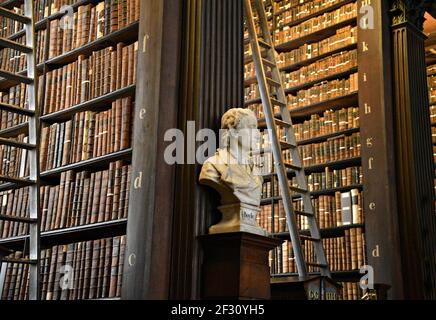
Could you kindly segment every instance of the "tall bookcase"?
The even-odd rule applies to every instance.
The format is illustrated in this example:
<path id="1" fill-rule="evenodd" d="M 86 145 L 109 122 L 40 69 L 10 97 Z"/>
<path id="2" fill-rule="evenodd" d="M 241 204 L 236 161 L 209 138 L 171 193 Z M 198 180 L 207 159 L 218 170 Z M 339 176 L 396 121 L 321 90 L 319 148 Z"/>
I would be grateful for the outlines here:
<path id="1" fill-rule="evenodd" d="M 42 111 L 41 178 L 41 204 L 43 211 L 41 222 L 41 275 L 42 299 L 118 299 L 121 295 L 121 286 L 124 257 L 132 155 L 133 113 L 136 89 L 136 59 L 138 48 L 140 1 L 74 0 L 35 0 L 36 29 L 38 40 L 39 102 Z M 26 280 L 28 267 L 10 263 L 1 299 L 25 299 L 27 295 Z M 0 246 L 16 251 L 18 255 L 26 255 L 27 230 L 17 223 L 0 222 Z M 16 154 L 14 148 L 1 147 L 2 170 L 25 177 L 27 168 L 24 155 Z M 1 192 L 2 212 L 26 216 L 26 191 L 10 193 Z M 25 139 L 27 127 L 21 124 L 24 118 L 13 118 L 2 111 L 0 136 L 4 138 Z M 0 81 L 3 102 L 13 103 L 25 108 L 25 87 L 4 81 Z M 4 49 L 0 51 L 2 69 L 13 68 L 12 72 L 20 72 L 26 68 L 22 59 L 14 53 Z M 1 36 L 17 42 L 23 40 L 24 32 L 18 24 L 11 24 L 8 19 L 1 19 Z M 7 0 L 0 4 L 6 8 L 19 11 L 22 2 Z M 63 278 L 64 289 L 58 285 Z"/>
<path id="2" fill-rule="evenodd" d="M 307 175 L 309 187 L 312 191 L 313 201 L 333 278 L 343 285 L 342 299 L 359 299 L 363 296 L 359 286 L 361 276 L 360 268 L 368 264 L 368 252 L 376 257 L 379 253 L 377 247 L 367 248 L 366 235 L 368 231 L 367 212 L 375 209 L 374 204 L 364 205 L 365 193 L 371 192 L 374 178 L 370 176 L 374 159 L 371 154 L 372 135 L 377 131 L 361 116 L 372 112 L 367 83 L 371 67 L 365 54 L 368 44 L 376 39 L 376 35 L 370 35 L 360 27 L 359 9 L 365 4 L 360 1 L 339 0 L 323 1 L 264 1 L 270 20 L 271 32 L 275 40 L 275 46 L 291 113 Z M 285 280 L 297 275 L 283 209 L 275 177 L 271 155 L 265 155 L 257 161 L 262 164 L 265 183 L 262 204 L 262 212 L 258 218 L 259 223 L 274 236 L 284 239 L 285 243 L 269 255 L 273 282 Z M 245 106 L 255 112 L 262 124 L 263 113 L 249 48 L 246 43 L 245 70 Z M 313 259 L 313 250 L 309 243 L 304 243 L 304 249 L 307 259 Z M 307 229 L 305 220 L 300 217 L 299 224 L 302 231 Z M 302 205 L 296 200 L 294 205 L 297 209 Z M 370 148 L 362 148 L 363 142 Z M 265 145 L 268 138 L 265 133 Z"/>

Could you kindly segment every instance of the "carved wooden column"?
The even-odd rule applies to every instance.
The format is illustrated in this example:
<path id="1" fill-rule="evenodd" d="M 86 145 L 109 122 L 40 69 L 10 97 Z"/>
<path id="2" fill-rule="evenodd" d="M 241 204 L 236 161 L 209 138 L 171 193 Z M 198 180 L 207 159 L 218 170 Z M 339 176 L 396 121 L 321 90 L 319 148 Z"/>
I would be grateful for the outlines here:
<path id="1" fill-rule="evenodd" d="M 394 120 L 396 180 L 398 208 L 399 231 L 401 246 L 401 261 L 405 299 L 435 298 L 436 284 L 434 280 L 436 272 L 435 254 L 436 246 L 436 227 L 433 200 L 433 182 L 434 168 L 432 156 L 432 150 L 431 131 L 429 119 L 429 108 L 424 49 L 425 36 L 422 32 L 424 12 L 426 1 L 392 0 L 390 9 L 392 20 L 394 93 L 395 101 L 393 120 Z"/>
<path id="2" fill-rule="evenodd" d="M 358 24 L 358 42 L 359 96 L 362 149 L 362 169 L 364 173 L 364 203 L 367 264 L 374 269 L 374 284 L 379 285 L 388 285 L 390 289 L 387 296 L 391 299 L 403 299 L 403 292 L 400 259 L 400 244 L 398 232 L 398 220 L 396 203 L 395 176 L 395 155 L 393 141 L 394 140 L 392 114 L 393 110 L 391 59 L 391 35 L 389 13 L 389 4 L 384 0 L 358 0 L 359 15 Z"/>

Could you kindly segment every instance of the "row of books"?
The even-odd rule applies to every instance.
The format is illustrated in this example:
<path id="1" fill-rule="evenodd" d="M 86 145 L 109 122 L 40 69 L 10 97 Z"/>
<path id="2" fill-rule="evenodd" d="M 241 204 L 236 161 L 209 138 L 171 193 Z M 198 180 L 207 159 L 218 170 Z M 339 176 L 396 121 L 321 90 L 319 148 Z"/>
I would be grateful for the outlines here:
<path id="1" fill-rule="evenodd" d="M 75 49 L 125 27 L 139 20 L 139 11 L 140 0 L 105 0 L 95 5 L 90 4 L 79 6 L 70 21 L 66 21 L 65 18 L 57 20 L 50 21 L 49 59 Z"/>
<path id="2" fill-rule="evenodd" d="M 358 132 L 348 136 L 341 135 L 320 143 L 310 144 L 299 146 L 299 150 L 303 165 L 305 167 L 328 164 L 328 163 L 343 160 L 360 157 L 361 155 L 361 142 L 360 133 Z M 269 152 L 261 154 L 257 154 L 253 156 L 253 161 L 256 167 L 257 173 L 261 175 L 267 175 L 272 173 L 275 171 L 274 164 L 272 160 L 272 154 Z M 283 155 L 285 162 L 292 164 L 292 159 L 290 150 L 284 150 Z"/>
<path id="3" fill-rule="evenodd" d="M 321 11 L 321 10 L 325 10 L 332 6 L 342 2 L 344 0 L 315 0 L 285 9 L 280 9 L 279 13 L 276 15 L 277 23 L 277 27 L 281 27 L 292 22 L 303 18 Z M 276 6 L 276 8 L 286 8 L 286 4 L 281 4 L 280 6 Z"/>
<path id="4" fill-rule="evenodd" d="M 1 159 L 0 168 L 0 175 L 12 177 L 22 178 L 28 176 L 29 171 L 28 162 L 28 151 L 25 149 L 12 146 L 4 145 L 0 145 L 0 161 Z M 28 143 L 28 139 L 23 133 L 14 139 L 14 141 Z"/>
<path id="5" fill-rule="evenodd" d="M 353 44 L 357 43 L 357 27 L 346 26 L 346 27 L 337 30 L 335 35 L 326 38 L 318 42 L 316 42 L 305 44 L 298 48 L 287 52 L 282 52 L 278 54 L 277 59 L 278 68 L 285 68 L 294 64 L 318 57 L 319 56 L 347 46 Z"/>
<path id="6" fill-rule="evenodd" d="M 272 1 L 273 9 L 275 13 L 277 13 L 281 11 L 288 10 L 293 7 L 296 6 L 308 3 L 309 2 L 314 1 L 312 0 L 279 0 L 277 1 Z"/>
<path id="7" fill-rule="evenodd" d="M 93 172 L 86 171 L 78 172 L 69 171 L 61 174 L 59 185 L 41 187 L 41 202 L 42 208 L 41 231 L 47 231 L 121 219 L 127 218 L 131 173 L 131 167 L 119 161 L 110 164 L 108 170 Z M 28 189 L 23 188 L 14 191 L 2 192 L 0 196 L 2 202 L 1 213 L 19 217 L 28 217 Z M 27 234 L 28 225 L 16 222 L 6 221 L 0 221 L 0 238 L 8 238 Z"/>
<path id="8" fill-rule="evenodd" d="M 342 286 L 342 300 L 361 300 L 364 294 L 360 286 L 360 283 L 346 282 L 342 283 L 337 283 Z"/>
<path id="9" fill-rule="evenodd" d="M 346 72 L 355 67 L 357 67 L 357 50 L 350 51 L 346 51 L 339 53 L 318 61 L 305 67 L 303 67 L 296 71 L 290 73 L 282 72 L 282 78 L 285 88 L 292 88 L 308 82 L 317 81 L 323 78 L 341 73 Z"/>
<path id="10" fill-rule="evenodd" d="M 428 76 L 428 82 L 429 94 L 429 98 L 430 104 L 435 104 L 436 102 L 436 74 L 435 74 L 431 76 Z"/>
<path id="11" fill-rule="evenodd" d="M 62 123 L 56 123 L 48 127 L 42 128 L 41 139 L 40 162 L 42 171 L 48 170 L 112 153 L 130 148 L 131 145 L 133 104 L 131 96 L 126 98 L 119 99 L 112 103 L 112 108 L 106 111 L 100 112 L 87 111 L 75 114 L 72 120 Z"/>
<path id="12" fill-rule="evenodd" d="M 287 96 L 289 109 L 299 108 L 322 102 L 341 97 L 354 93 L 358 91 L 358 73 L 354 73 L 348 78 L 343 79 L 339 80 L 328 81 L 315 85 L 309 89 L 305 90 L 301 90 L 297 92 L 295 96 L 290 94 Z"/>
<path id="13" fill-rule="evenodd" d="M 435 105 L 431 105 L 430 108 L 430 112 L 431 122 L 432 126 L 434 124 L 436 124 L 436 103 Z"/>
<path id="14" fill-rule="evenodd" d="M 344 169 L 332 169 L 328 167 L 325 168 L 324 172 L 318 172 L 307 175 L 307 184 L 310 192 L 328 190 L 336 188 L 359 185 L 363 184 L 363 174 L 361 166 L 357 167 L 348 167 Z M 264 182 L 262 190 L 262 198 L 265 199 L 279 196 L 280 195 L 277 177 L 273 176 L 270 181 Z M 297 186 L 296 178 L 292 177 L 289 185 Z"/>
<path id="15" fill-rule="evenodd" d="M 305 167 L 327 163 L 361 156 L 361 143 L 360 132 L 347 136 L 341 136 L 330 139 L 324 142 L 305 145 L 299 147 L 301 158 Z M 289 150 L 284 151 L 285 161 L 290 162 L 292 161 Z"/>
<path id="16" fill-rule="evenodd" d="M 41 300 L 74 300 L 99 299 L 120 297 L 125 254 L 126 236 L 117 237 L 57 246 L 41 251 Z M 7 267 L 7 272 L 3 289 L 2 300 L 26 300 L 28 296 L 28 285 L 29 269 L 28 265 L 9 263 Z M 20 258 L 23 254 L 17 253 L 13 258 Z"/>
<path id="17" fill-rule="evenodd" d="M 26 54 L 18 50 L 7 48 L 3 48 L 5 49 L 0 50 L 0 69 L 3 70 L 16 73 L 27 70 L 27 61 Z M 36 37 L 36 56 L 35 56 L 37 64 L 43 63 L 44 59 L 45 52 L 46 30 L 40 30 L 35 33 Z M 25 37 L 21 37 L 12 41 L 21 44 L 26 45 L 25 41 Z"/>
<path id="18" fill-rule="evenodd" d="M 127 46 L 119 43 L 115 49 L 111 47 L 95 52 L 88 58 L 80 55 L 77 61 L 47 73 L 45 93 L 46 98 L 43 115 L 67 108 L 125 87 L 134 84 L 136 79 L 137 43 Z"/>
<path id="19" fill-rule="evenodd" d="M 365 249 L 365 235 L 362 228 L 351 228 L 344 231 L 344 236 L 326 239 L 322 239 L 330 269 L 334 271 L 356 270 L 365 265 L 366 258 Z M 290 241 L 285 241 L 282 245 L 270 252 L 270 264 L 273 274 L 279 274 L 296 273 L 297 271 L 292 245 Z M 302 247 L 306 262 L 316 263 L 317 261 L 313 246 L 313 242 L 306 240 L 302 240 Z M 319 272 L 319 268 L 314 266 L 308 266 L 308 272 Z"/>
<path id="20" fill-rule="evenodd" d="M 317 114 L 311 115 L 311 119 L 307 120 L 302 123 L 294 124 L 294 130 L 297 141 L 301 141 L 322 136 L 340 132 L 351 129 L 359 128 L 360 126 L 359 107 L 351 107 L 349 108 L 345 108 L 338 110 L 328 110 L 324 112 L 322 116 Z"/>
<path id="21" fill-rule="evenodd" d="M 24 25 L 16 20 L 8 18 L 1 16 L 0 19 L 0 37 L 6 38 L 24 29 Z M 35 21 L 39 21 L 48 16 L 48 2 L 52 0 L 34 0 L 34 13 Z M 24 4 L 17 4 L 10 10 L 15 13 L 20 14 L 24 14 Z"/>
<path id="22" fill-rule="evenodd" d="M 336 192 L 334 196 L 324 195 L 312 199 L 313 208 L 320 228 L 325 229 L 334 228 L 349 225 L 364 224 L 363 203 L 363 197 L 361 192 L 357 188 L 347 192 Z M 270 233 L 280 233 L 288 231 L 285 212 L 281 199 L 276 204 L 262 205 L 261 212 L 257 217 L 259 225 Z M 301 216 L 297 216 L 297 223 L 300 230 L 307 230 L 310 228 L 307 217 Z M 293 200 L 294 209 L 298 211 L 304 211 L 304 206 L 301 199 Z"/>
<path id="23" fill-rule="evenodd" d="M 357 18 L 357 3 L 351 3 L 346 5 L 345 5 L 338 9 L 313 18 L 305 21 L 295 26 L 290 27 L 288 26 L 278 29 L 274 30 L 274 42 L 276 46 L 302 37 L 327 28 L 331 26 L 339 23 L 353 18 Z"/>
<path id="24" fill-rule="evenodd" d="M 24 109 L 28 109 L 27 98 L 27 84 L 20 84 L 20 85 L 12 87 L 8 90 L 4 92 L 0 92 L 0 102 L 16 106 Z M 27 120 L 27 116 L 21 115 L 2 110 L 0 112 L 0 128 L 5 129 L 19 124 Z"/>
<path id="25" fill-rule="evenodd" d="M 343 79 L 339 79 L 330 81 L 326 81 L 316 84 L 308 89 L 298 91 L 295 95 L 291 94 L 287 94 L 287 101 L 289 109 L 302 108 L 314 104 L 349 95 L 358 91 L 358 73 L 354 73 Z M 257 83 L 252 83 L 244 88 L 244 100 L 247 102 L 260 98 L 260 91 Z M 250 109 L 254 111 L 259 118 L 263 118 L 262 104 L 257 103 L 250 106 Z"/>

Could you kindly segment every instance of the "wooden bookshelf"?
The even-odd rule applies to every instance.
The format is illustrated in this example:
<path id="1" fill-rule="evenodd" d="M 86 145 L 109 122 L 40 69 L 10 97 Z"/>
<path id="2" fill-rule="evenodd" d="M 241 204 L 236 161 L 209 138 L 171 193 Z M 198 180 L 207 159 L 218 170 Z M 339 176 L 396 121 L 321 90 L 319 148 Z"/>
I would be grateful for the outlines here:
<path id="1" fill-rule="evenodd" d="M 357 72 L 357 67 L 354 67 L 342 72 L 332 74 L 321 78 L 306 82 L 296 86 L 290 88 L 286 88 L 285 91 L 286 94 L 290 94 L 295 95 L 298 91 L 310 88 L 311 87 L 322 82 L 327 81 L 345 78 L 350 75 Z"/>
<path id="2" fill-rule="evenodd" d="M 325 13 L 333 11 L 347 4 L 354 2 L 356 0 L 345 0 L 340 2 L 333 5 L 327 6 L 322 9 L 292 21 L 281 25 L 280 26 L 279 28 L 288 27 L 292 27 L 304 22 L 315 17 L 322 15 Z M 287 11 L 290 9 L 282 10 L 282 11 L 275 14 L 276 18 L 279 14 Z"/>
<path id="3" fill-rule="evenodd" d="M 52 123 L 65 121 L 71 118 L 74 114 L 85 111 L 101 111 L 110 108 L 110 104 L 114 101 L 128 96 L 132 96 L 136 89 L 136 85 L 132 85 L 119 89 L 107 94 L 101 96 L 71 107 L 42 116 L 41 115 L 41 120 L 46 123 Z"/>
<path id="4" fill-rule="evenodd" d="M 45 42 L 40 43 L 45 46 L 42 62 L 38 65 L 39 81 L 40 108 L 45 105 L 46 79 L 47 73 L 76 61 L 80 55 L 88 57 L 95 52 L 122 43 L 126 46 L 130 45 L 139 40 L 139 24 L 138 20 L 115 31 L 106 34 L 96 40 L 55 57 L 49 58 L 50 31 L 50 22 L 61 18 L 65 13 L 57 12 L 53 13 L 49 10 L 48 15 L 36 23 L 35 27 L 36 31 L 45 30 Z M 122 218 L 108 221 L 46 231 L 41 233 L 41 249 L 48 249 L 55 246 L 76 244 L 75 243 L 125 236 L 127 228 L 127 219 Z M 75 174 L 85 172 L 96 174 L 109 169 L 109 165 L 116 162 L 121 165 L 127 165 L 132 163 L 133 148 L 129 147 L 119 151 L 58 167 L 42 172 L 40 177 L 42 188 L 60 187 L 61 175 L 71 172 Z M 76 114 L 88 111 L 97 113 L 107 111 L 113 107 L 112 103 L 118 100 L 129 97 L 134 101 L 136 90 L 136 84 L 132 84 L 99 96 L 81 103 L 40 117 L 43 126 L 55 125 L 70 121 Z M 5 238 L 0 238 L 0 246 L 17 251 L 22 251 L 28 241 L 28 235 Z M 0 129 L 0 138 L 13 138 L 23 134 L 27 134 L 28 128 L 27 123 Z M 78 12 L 80 6 L 91 4 L 95 5 L 104 2 L 101 0 L 79 0 L 70 6 L 74 13 Z M 0 90 L 5 91 L 18 83 L 14 81 L 0 80 Z M 21 30 L 7 37 L 11 40 L 15 40 L 25 35 L 25 31 Z M 20 1 L 8 1 L 0 5 L 9 8 L 22 3 Z M 7 190 L 12 186 L 8 183 L 2 183 L 0 187 L 0 192 Z M 123 168 L 123 175 L 126 171 L 125 180 L 122 185 L 127 187 L 127 169 Z M 128 188 L 120 191 L 120 202 L 125 200 L 125 193 L 121 199 L 121 192 L 127 192 Z M 72 206 L 74 200 L 71 195 L 66 201 L 70 201 Z M 127 208 L 125 203 L 118 208 Z M 91 201 L 101 202 L 102 200 L 91 199 Z M 25 75 L 25 70 L 18 74 Z M 123 266 L 123 260 L 119 264 Z M 139 9 L 136 13 L 139 15 Z"/>
<path id="5" fill-rule="evenodd" d="M 281 68 L 280 70 L 284 72 L 290 72 L 295 71 L 301 68 L 302 67 L 307 66 L 319 60 L 326 58 L 335 54 L 340 53 L 345 51 L 349 51 L 353 50 L 357 48 L 357 43 L 352 43 L 354 44 L 347 45 L 331 51 L 323 54 L 318 55 L 309 59 L 303 60 L 287 66 Z"/>
<path id="6" fill-rule="evenodd" d="M 356 18 L 353 18 L 346 20 L 328 27 L 317 31 L 302 37 L 287 42 L 279 45 L 276 45 L 275 48 L 278 52 L 284 52 L 294 50 L 307 43 L 317 42 L 323 39 L 335 34 L 337 30 L 341 28 L 349 25 L 356 26 L 357 22 Z"/>

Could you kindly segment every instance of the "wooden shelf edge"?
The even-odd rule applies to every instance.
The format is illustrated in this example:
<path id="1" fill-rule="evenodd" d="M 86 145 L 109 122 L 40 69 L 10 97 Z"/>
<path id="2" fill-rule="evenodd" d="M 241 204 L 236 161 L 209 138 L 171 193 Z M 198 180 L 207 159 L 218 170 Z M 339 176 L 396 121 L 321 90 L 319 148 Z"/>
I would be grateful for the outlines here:
<path id="1" fill-rule="evenodd" d="M 111 163 L 116 161 L 130 159 L 133 151 L 132 148 L 127 149 L 105 155 L 87 160 L 83 161 L 57 168 L 45 171 L 41 173 L 41 179 L 46 180 L 57 178 L 63 173 L 69 171 L 82 171 L 90 168 L 94 168 L 100 166 Z"/>
<path id="2" fill-rule="evenodd" d="M 346 135 L 359 132 L 361 128 L 352 128 L 350 129 L 344 130 L 328 134 L 315 137 L 303 140 L 297 141 L 298 146 L 299 145 L 305 145 L 313 143 L 322 142 L 328 140 L 328 139 L 343 135 Z"/>
<path id="3" fill-rule="evenodd" d="M 41 116 L 40 118 L 41 122 L 52 123 L 67 121 L 75 114 L 80 112 L 89 111 L 95 111 L 108 106 L 108 103 L 112 103 L 114 101 L 128 96 L 134 94 L 136 89 L 136 85 L 135 84 L 116 90 L 112 92 L 71 107 Z"/>
<path id="4" fill-rule="evenodd" d="M 53 230 L 51 231 L 41 232 L 41 248 L 47 248 L 57 245 L 61 245 L 94 240 L 124 235 L 126 234 L 127 223 L 127 219 L 119 219 L 110 221 L 91 224 L 68 228 Z M 23 250 L 24 245 L 29 236 L 19 236 L 17 237 L 0 239 L 0 246 L 13 250 Z"/>
<path id="5" fill-rule="evenodd" d="M 287 72 L 291 72 L 297 70 L 302 67 L 309 65 L 317 61 L 328 57 L 341 52 L 357 49 L 357 43 L 353 43 L 336 49 L 326 53 L 316 56 L 312 58 L 308 59 L 280 68 L 280 71 Z"/>
<path id="6" fill-rule="evenodd" d="M 298 91 L 307 89 L 325 81 L 329 81 L 343 78 L 353 74 L 354 73 L 358 72 L 358 67 L 353 67 L 348 70 L 333 74 L 314 80 L 306 82 L 296 86 L 289 88 L 285 88 L 285 94 L 289 94 L 294 95 L 298 93 Z"/>
<path id="7" fill-rule="evenodd" d="M 322 239 L 326 239 L 338 237 L 343 235 L 345 230 L 360 228 L 365 228 L 365 224 L 349 224 L 351 225 L 346 225 L 335 227 L 320 229 L 321 237 Z M 290 240 L 290 236 L 289 232 L 281 232 L 279 233 L 273 233 L 272 236 L 282 239 Z M 310 230 L 301 230 L 301 234 L 304 235 L 310 235 Z"/>
<path id="8" fill-rule="evenodd" d="M 98 51 L 107 47 L 111 46 L 116 45 L 116 43 L 122 42 L 128 45 L 138 40 L 139 22 L 133 22 L 133 23 L 119 30 L 113 32 L 101 38 L 94 41 L 88 43 L 80 47 L 50 59 L 45 62 L 49 67 L 59 67 L 65 65 L 74 61 L 81 55 L 89 56 L 93 52 Z"/>

